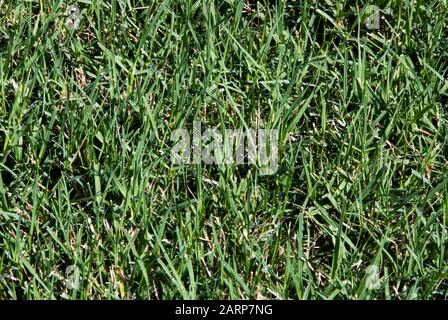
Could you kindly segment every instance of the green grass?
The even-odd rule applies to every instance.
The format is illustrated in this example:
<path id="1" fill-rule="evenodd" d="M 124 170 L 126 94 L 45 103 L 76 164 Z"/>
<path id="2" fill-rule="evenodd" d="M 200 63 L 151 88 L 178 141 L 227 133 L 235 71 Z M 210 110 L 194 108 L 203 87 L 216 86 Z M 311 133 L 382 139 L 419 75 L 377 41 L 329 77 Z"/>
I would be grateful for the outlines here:
<path id="1" fill-rule="evenodd" d="M 0 0 L 0 299 L 117 299 L 121 298 L 174 299 L 448 299 L 448 112 L 448 4 L 446 0 L 342 1 L 194 1 L 90 0 L 74 1 L 52 0 L 24 1 Z M 274 175 L 262 176 L 254 165 L 174 165 L 170 159 L 172 130 L 192 127 L 194 121 L 202 121 L 202 128 L 274 128 L 279 130 L 279 169 Z M 368 30 L 364 24 L 369 3 L 393 9 L 380 30 Z M 66 7 L 75 3 L 82 11 L 78 30 L 66 28 Z M 70 289 L 66 281 L 66 267 L 75 266 L 80 272 L 79 288 Z M 375 289 L 368 286 L 370 268 L 378 268 L 381 281 Z"/>

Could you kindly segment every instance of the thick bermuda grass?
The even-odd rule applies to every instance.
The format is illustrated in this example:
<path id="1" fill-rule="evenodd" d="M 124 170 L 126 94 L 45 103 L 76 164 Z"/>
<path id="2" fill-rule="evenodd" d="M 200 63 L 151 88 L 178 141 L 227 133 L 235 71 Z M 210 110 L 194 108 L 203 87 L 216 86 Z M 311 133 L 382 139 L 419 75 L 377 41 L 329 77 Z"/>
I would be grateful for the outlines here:
<path id="1" fill-rule="evenodd" d="M 443 299 L 448 297 L 448 167 L 447 122 L 448 100 L 448 4 L 446 0 L 356 1 L 192 1 L 88 0 L 76 1 L 50 0 L 24 1 L 0 0 L 0 299 L 94 299 L 98 298 L 191 299 Z M 274 175 L 260 175 L 257 165 L 174 165 L 169 157 L 174 144 L 169 138 L 174 129 L 192 129 L 193 121 L 201 121 L 203 128 L 263 128 L 279 130 L 279 167 Z M 369 4 L 392 10 L 381 19 L 381 28 L 372 30 L 365 27 Z M 66 25 L 68 5 L 76 5 L 80 10 L 79 26 Z"/>

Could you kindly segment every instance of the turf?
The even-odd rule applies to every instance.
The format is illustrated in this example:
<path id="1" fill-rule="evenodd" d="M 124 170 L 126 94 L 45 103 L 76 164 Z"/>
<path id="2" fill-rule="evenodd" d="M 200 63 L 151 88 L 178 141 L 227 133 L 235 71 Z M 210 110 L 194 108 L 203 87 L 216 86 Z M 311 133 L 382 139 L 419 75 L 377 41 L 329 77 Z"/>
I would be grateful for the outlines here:
<path id="1" fill-rule="evenodd" d="M 59 0 L 20 1 L 0 0 L 0 299 L 448 299 L 448 161 L 448 79 L 448 4 L 447 0 L 341 1 L 88 0 L 70 2 Z M 203 128 L 260 128 L 279 130 L 278 169 L 273 175 L 261 175 L 256 165 L 174 164 L 169 157 L 174 143 L 169 139 L 174 129 L 191 129 L 194 121 L 200 121 Z M 392 10 L 381 21 L 381 29 L 366 29 L 367 6 L 373 4 Z M 79 25 L 67 24 L 67 6 L 76 5 L 80 11 Z"/>

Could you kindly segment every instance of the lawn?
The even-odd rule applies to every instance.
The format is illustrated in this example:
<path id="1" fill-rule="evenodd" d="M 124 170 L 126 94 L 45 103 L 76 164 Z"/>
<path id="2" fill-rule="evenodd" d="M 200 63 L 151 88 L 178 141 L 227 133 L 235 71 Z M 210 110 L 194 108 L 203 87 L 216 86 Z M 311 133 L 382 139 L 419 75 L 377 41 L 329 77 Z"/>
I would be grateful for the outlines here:
<path id="1" fill-rule="evenodd" d="M 0 299 L 448 299 L 448 0 L 335 1 L 151 0 L 0 0 Z M 277 133 L 277 146 L 265 144 L 267 153 L 276 151 L 276 168 L 266 175 L 260 163 L 247 160 L 253 150 L 247 143 L 243 162 L 173 161 L 173 153 L 181 143 L 172 137 L 179 131 L 193 137 L 197 122 L 203 133 L 210 129 L 226 138 L 228 130 L 270 130 Z"/>

